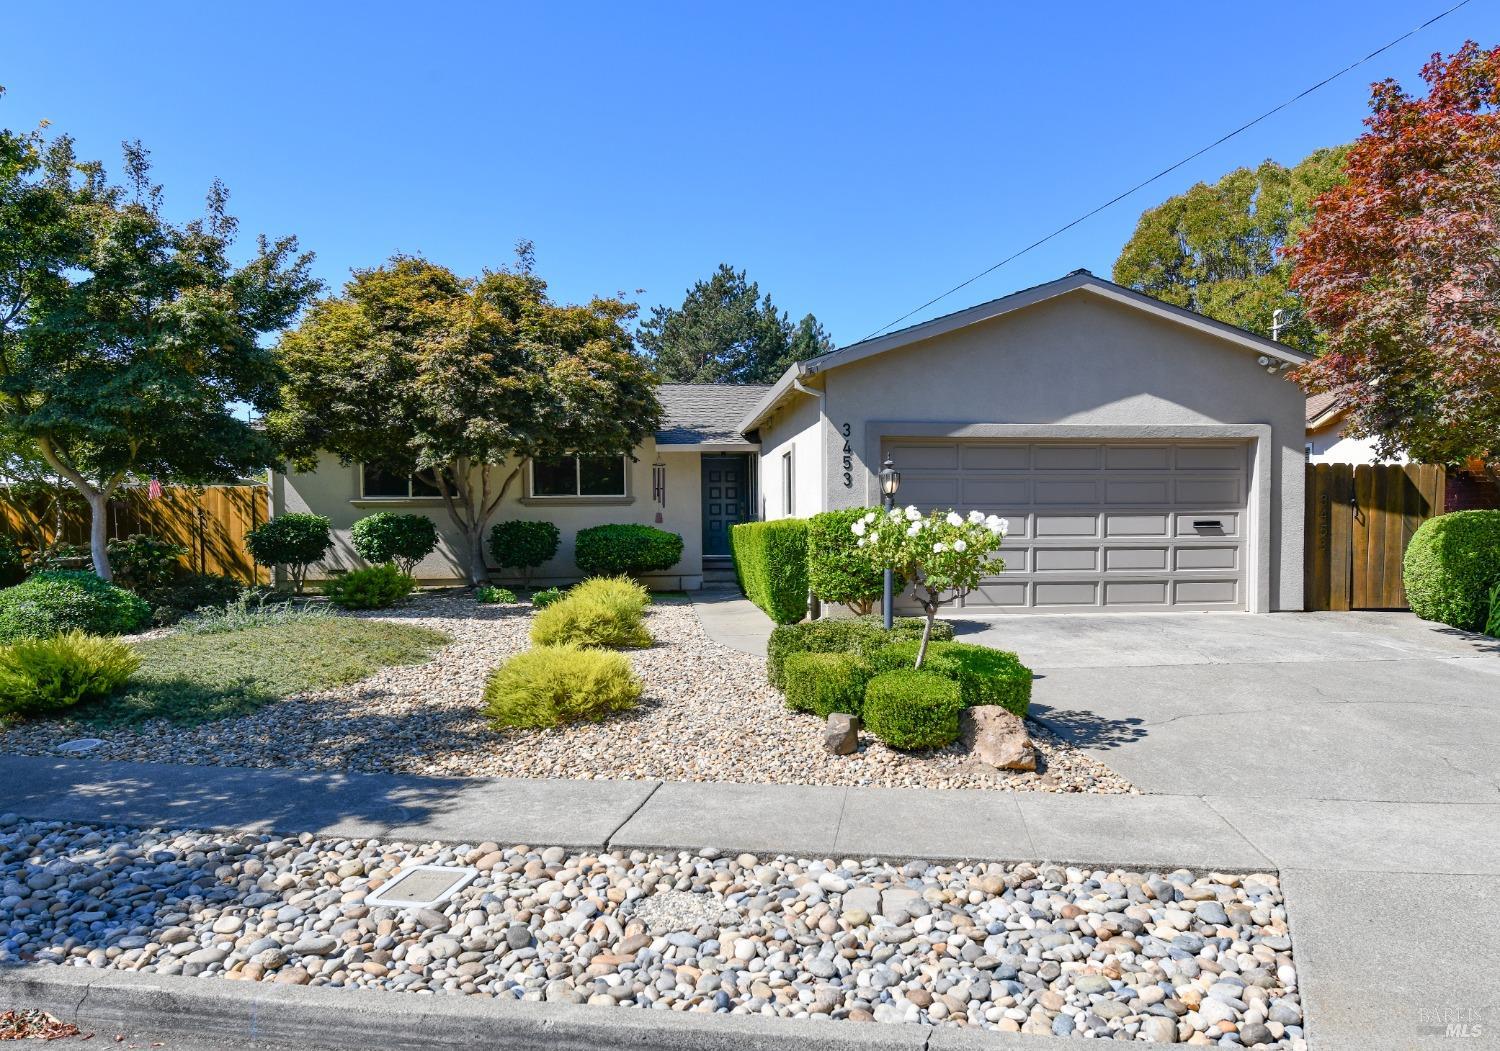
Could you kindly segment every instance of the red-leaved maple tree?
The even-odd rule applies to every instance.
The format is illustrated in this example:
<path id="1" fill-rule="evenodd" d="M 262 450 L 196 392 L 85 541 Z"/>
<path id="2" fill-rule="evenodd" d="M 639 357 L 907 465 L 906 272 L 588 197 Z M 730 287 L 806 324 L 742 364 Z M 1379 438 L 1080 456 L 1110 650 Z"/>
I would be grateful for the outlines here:
<path id="1" fill-rule="evenodd" d="M 1493 469 L 1500 464 L 1500 113 L 1500 47 L 1484 50 L 1470 40 L 1451 56 L 1434 55 L 1421 72 L 1429 87 L 1426 97 L 1409 97 L 1392 79 L 1373 85 L 1368 129 L 1353 145 L 1346 160 L 1346 181 L 1318 198 L 1314 220 L 1297 241 L 1292 279 L 1311 320 L 1326 334 L 1326 352 L 1298 376 L 1309 390 L 1339 391 L 1351 406 L 1351 431 L 1373 436 L 1384 455 L 1400 450 L 1424 462 L 1456 464 L 1479 458 Z"/>

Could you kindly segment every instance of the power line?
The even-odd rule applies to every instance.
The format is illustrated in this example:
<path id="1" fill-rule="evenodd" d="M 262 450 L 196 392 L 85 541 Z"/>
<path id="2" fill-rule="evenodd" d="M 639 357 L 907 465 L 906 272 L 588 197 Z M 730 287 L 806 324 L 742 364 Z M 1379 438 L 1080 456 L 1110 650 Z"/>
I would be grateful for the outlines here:
<path id="1" fill-rule="evenodd" d="M 1456 4 L 1325 78 L 1194 152 L 990 266 L 867 335 L 864 340 L 873 338 L 973 283 L 985 277 L 1077 225 L 1089 219 L 1299 101 L 1467 5 L 1472 0 L 1460 0 Z"/>

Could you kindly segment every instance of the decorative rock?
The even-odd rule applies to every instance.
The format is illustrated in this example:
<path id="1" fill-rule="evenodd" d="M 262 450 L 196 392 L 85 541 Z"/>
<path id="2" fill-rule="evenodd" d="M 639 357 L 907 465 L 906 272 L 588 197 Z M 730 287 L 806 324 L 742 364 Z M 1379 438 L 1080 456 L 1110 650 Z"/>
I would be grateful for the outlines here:
<path id="1" fill-rule="evenodd" d="M 962 739 L 977 760 L 1000 770 L 1035 771 L 1037 766 L 1036 751 L 1022 719 L 1001 707 L 993 705 L 982 705 L 964 710 L 961 717 Z"/>
<path id="2" fill-rule="evenodd" d="M 1159 1016 L 1152 1015 L 1144 1018 L 1142 1022 L 1140 1032 L 1145 1040 L 1160 1043 L 1178 1043 L 1177 1025 L 1173 1020 Z"/>
<path id="3" fill-rule="evenodd" d="M 845 755 L 854 754 L 858 749 L 858 740 L 859 720 L 855 716 L 844 713 L 833 713 L 828 716 L 824 734 L 824 749 L 832 755 Z"/>

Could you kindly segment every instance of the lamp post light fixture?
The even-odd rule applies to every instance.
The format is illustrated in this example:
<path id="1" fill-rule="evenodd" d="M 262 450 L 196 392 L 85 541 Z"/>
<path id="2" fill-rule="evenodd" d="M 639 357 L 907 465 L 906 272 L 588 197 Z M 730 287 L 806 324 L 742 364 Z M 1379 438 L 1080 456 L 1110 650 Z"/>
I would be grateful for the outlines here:
<path id="1" fill-rule="evenodd" d="M 879 473 L 879 480 L 884 509 L 888 512 L 893 509 L 895 497 L 900 485 L 900 473 L 896 471 L 894 463 L 890 458 L 886 458 Z M 884 627 L 888 632 L 893 626 L 893 571 L 891 567 L 885 567 L 883 574 L 883 601 L 882 610 Z"/>

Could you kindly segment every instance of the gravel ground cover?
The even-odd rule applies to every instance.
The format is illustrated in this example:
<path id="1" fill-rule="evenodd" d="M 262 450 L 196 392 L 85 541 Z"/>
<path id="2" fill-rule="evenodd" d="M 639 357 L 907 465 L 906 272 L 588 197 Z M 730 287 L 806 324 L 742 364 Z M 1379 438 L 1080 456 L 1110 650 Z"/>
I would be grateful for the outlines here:
<path id="1" fill-rule="evenodd" d="M 896 752 L 865 735 L 857 755 L 831 756 L 821 748 L 822 722 L 786 710 L 779 693 L 766 682 L 763 660 L 709 641 L 686 600 L 659 600 L 647 614 L 656 645 L 629 654 L 647 689 L 638 709 L 602 723 L 551 730 L 492 731 L 480 713 L 482 689 L 489 672 L 507 657 L 528 647 L 529 605 L 478 605 L 468 594 L 428 593 L 395 610 L 363 615 L 441 630 L 454 640 L 425 665 L 387 667 L 356 684 L 289 698 L 248 715 L 190 727 L 155 721 L 109 731 L 65 720 L 26 723 L 0 731 L 0 750 L 24 754 L 57 754 L 58 745 L 83 736 L 104 739 L 86 758 L 252 767 L 282 767 L 462 776 L 700 781 L 1005 789 L 1022 791 L 1128 793 L 1135 787 L 1095 759 L 1030 725 L 1040 761 L 1037 773 L 1005 774 L 973 762 L 960 744 L 920 756 Z"/>
<path id="2" fill-rule="evenodd" d="M 1284 905 L 1276 876 L 1091 870 L 1045 864 L 888 865 L 873 861 L 614 851 L 595 855 L 525 845 L 409 843 L 99 827 L 0 817 L 0 964 L 39 962 L 228 979 L 471 995 L 654 1009 L 970 1026 L 1073 1037 L 1302 1048 L 1301 1010 Z M 474 865 L 480 876 L 438 911 L 364 905 L 365 895 L 409 864 Z"/>

